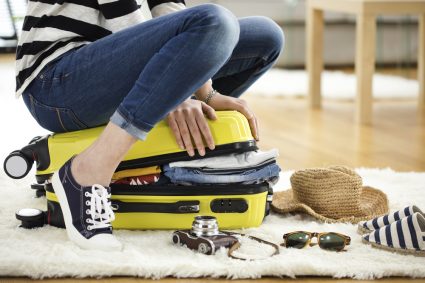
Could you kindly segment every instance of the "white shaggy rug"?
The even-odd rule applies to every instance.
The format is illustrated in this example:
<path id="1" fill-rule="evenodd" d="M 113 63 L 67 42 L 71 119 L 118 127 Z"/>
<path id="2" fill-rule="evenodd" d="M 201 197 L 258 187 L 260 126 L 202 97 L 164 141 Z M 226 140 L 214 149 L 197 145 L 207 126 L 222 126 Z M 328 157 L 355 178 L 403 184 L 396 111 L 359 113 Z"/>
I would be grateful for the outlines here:
<path id="1" fill-rule="evenodd" d="M 0 189 L 2 194 L 0 201 L 0 276 L 28 276 L 34 278 L 61 277 L 66 276 L 80 277 L 123 276 L 136 276 L 149 278 L 178 277 L 195 277 L 258 278 L 264 276 L 285 276 L 294 277 L 304 275 L 331 276 L 337 278 L 371 279 L 393 276 L 425 277 L 425 258 L 418 258 L 411 255 L 401 255 L 373 248 L 361 243 L 360 235 L 356 234 L 356 226 L 349 224 L 321 224 L 309 217 L 271 214 L 259 228 L 247 229 L 242 232 L 262 237 L 279 244 L 284 233 L 297 230 L 318 231 L 334 231 L 346 234 L 352 237 L 352 243 L 345 252 L 337 253 L 322 250 L 316 246 L 301 250 L 293 249 L 281 249 L 280 255 L 260 260 L 250 261 L 233 260 L 227 257 L 224 250 L 213 256 L 203 255 L 173 244 L 171 240 L 171 231 L 116 231 L 115 234 L 125 247 L 122 252 L 106 252 L 81 250 L 68 240 L 64 229 L 48 227 L 31 230 L 18 228 L 18 221 L 13 217 L 16 210 L 25 207 L 45 208 L 45 199 L 33 199 L 33 193 L 28 187 L 33 180 L 33 172 L 23 180 L 11 180 L 1 171 L 0 176 Z M 359 169 L 358 173 L 362 176 L 365 184 L 379 188 L 388 194 L 391 210 L 396 210 L 414 203 L 425 210 L 425 173 L 399 173 L 391 170 Z M 251 241 L 244 241 L 244 248 L 240 251 L 249 254 L 265 255 L 271 250 Z M 289 188 L 289 177 L 292 172 L 283 172 L 280 181 L 274 189 L 279 190 Z"/>

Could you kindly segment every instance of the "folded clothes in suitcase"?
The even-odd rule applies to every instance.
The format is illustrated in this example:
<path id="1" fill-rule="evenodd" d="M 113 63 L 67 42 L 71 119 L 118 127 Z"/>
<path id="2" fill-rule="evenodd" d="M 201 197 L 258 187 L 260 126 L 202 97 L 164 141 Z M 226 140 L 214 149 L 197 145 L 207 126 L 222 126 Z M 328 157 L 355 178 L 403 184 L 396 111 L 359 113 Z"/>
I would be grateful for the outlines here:
<path id="1" fill-rule="evenodd" d="M 220 226 L 224 229 L 232 229 L 259 226 L 268 213 L 273 194 L 271 185 L 267 182 L 249 185 L 241 184 L 210 184 L 186 186 L 173 184 L 132 185 L 115 183 L 111 183 L 112 196 L 111 200 L 115 215 L 115 219 L 112 223 L 114 228 L 130 229 L 187 229 L 191 227 L 194 217 L 198 215 L 210 215 L 216 217 Z M 164 120 L 160 122 L 150 131 L 145 141 L 137 141 L 129 151 L 117 168 L 117 172 L 128 169 L 141 168 L 154 165 L 162 165 L 170 162 L 196 159 L 238 152 L 254 151 L 258 149 L 252 136 L 248 122 L 243 115 L 235 111 L 217 111 L 217 120 L 208 122 L 216 146 L 214 150 L 207 149 L 204 157 L 197 155 L 191 157 L 183 150 L 178 147 L 172 132 Z M 21 178 L 28 174 L 35 160 L 37 166 L 36 179 L 38 184 L 33 184 L 32 188 L 37 189 L 39 195 L 46 194 L 48 209 L 43 215 L 45 223 L 59 227 L 64 227 L 62 215 L 59 204 L 50 181 L 51 175 L 73 155 L 82 151 L 92 143 L 102 131 L 103 127 L 65 133 L 57 133 L 41 137 L 36 137 L 26 146 L 20 150 L 12 152 L 6 159 L 4 163 L 5 172 L 12 178 Z"/>

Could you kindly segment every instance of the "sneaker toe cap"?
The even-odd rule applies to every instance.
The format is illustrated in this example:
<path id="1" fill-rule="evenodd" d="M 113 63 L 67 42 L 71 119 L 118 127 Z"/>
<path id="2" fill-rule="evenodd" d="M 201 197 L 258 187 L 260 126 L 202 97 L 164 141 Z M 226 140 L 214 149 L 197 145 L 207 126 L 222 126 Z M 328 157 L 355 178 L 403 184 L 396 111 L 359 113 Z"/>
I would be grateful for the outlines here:
<path id="1" fill-rule="evenodd" d="M 116 239 L 116 237 L 111 234 L 100 234 L 92 237 L 89 241 L 91 242 L 90 245 L 93 249 L 111 251 L 120 251 L 122 250 L 122 246 L 121 242 Z"/>

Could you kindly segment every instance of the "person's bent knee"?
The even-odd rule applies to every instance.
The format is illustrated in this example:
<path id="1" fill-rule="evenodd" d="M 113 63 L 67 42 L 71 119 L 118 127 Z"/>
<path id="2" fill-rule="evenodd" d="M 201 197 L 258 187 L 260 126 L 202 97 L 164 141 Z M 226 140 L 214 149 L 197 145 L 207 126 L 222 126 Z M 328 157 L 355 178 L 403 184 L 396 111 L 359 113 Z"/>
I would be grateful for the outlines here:
<path id="1" fill-rule="evenodd" d="M 279 54 L 283 51 L 285 42 L 285 36 L 283 31 L 281 27 L 275 22 L 271 19 L 267 17 L 263 16 L 259 16 L 257 17 L 263 27 L 262 29 L 264 33 L 262 35 L 264 42 L 267 43 L 268 49 L 270 53 Z"/>
<path id="2" fill-rule="evenodd" d="M 285 43 L 285 35 L 281 27 L 275 22 L 269 18 L 266 18 L 270 25 L 270 40 L 271 44 L 274 48 L 275 51 L 279 53 L 283 51 Z"/>
<path id="3" fill-rule="evenodd" d="M 226 8 L 222 6 L 215 4 L 207 3 L 197 6 L 199 10 L 198 16 L 206 23 L 207 23 L 208 29 L 211 33 L 211 40 L 217 40 L 220 44 L 228 47 L 233 50 L 239 40 L 240 28 L 238 20 L 234 14 Z"/>

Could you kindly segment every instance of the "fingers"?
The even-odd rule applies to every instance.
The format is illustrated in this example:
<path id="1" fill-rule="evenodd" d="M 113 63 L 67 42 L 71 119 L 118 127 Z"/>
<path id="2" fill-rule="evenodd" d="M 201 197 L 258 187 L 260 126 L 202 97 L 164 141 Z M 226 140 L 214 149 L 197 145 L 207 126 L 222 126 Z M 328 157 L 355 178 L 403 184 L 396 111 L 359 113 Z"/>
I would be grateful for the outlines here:
<path id="1" fill-rule="evenodd" d="M 177 111 L 176 114 L 176 121 L 183 141 L 184 147 L 190 156 L 194 156 L 194 151 L 188 126 L 185 119 L 185 116 L 182 111 Z"/>
<path id="2" fill-rule="evenodd" d="M 250 126 L 251 132 L 254 137 L 258 142 L 259 140 L 258 123 L 257 119 L 252 111 L 248 108 L 247 103 L 243 100 L 240 99 L 237 111 L 241 112 L 248 120 Z"/>
<path id="3" fill-rule="evenodd" d="M 256 116 L 255 119 L 255 127 L 257 130 L 257 138 L 254 140 L 259 141 L 260 139 L 260 127 L 258 125 L 258 120 Z"/>
<path id="4" fill-rule="evenodd" d="M 211 133 L 209 126 L 206 119 L 203 114 L 203 112 L 198 112 L 196 116 L 196 121 L 201 133 L 204 138 L 206 143 L 209 148 L 209 149 L 213 150 L 215 147 L 214 140 Z M 212 108 L 213 112 L 214 110 L 213 114 L 216 120 L 214 108 L 213 110 Z"/>
<path id="5" fill-rule="evenodd" d="M 189 111 L 181 111 L 177 110 L 173 115 L 169 115 L 168 123 L 174 134 L 177 142 L 179 146 L 187 151 L 190 156 L 194 156 L 194 146 L 195 146 L 200 156 L 205 156 L 205 147 L 204 142 L 202 137 L 204 137 L 207 145 L 212 151 L 215 148 L 214 141 L 207 122 L 201 111 L 199 112 L 192 113 Z"/>
<path id="6" fill-rule="evenodd" d="M 168 124 L 172 131 L 176 139 L 176 141 L 178 145 L 181 149 L 185 149 L 185 148 L 180 132 L 180 130 L 176 121 L 176 117 L 173 111 L 168 115 L 167 120 Z"/>
<path id="7" fill-rule="evenodd" d="M 213 108 L 204 102 L 201 102 L 202 109 L 203 113 L 205 113 L 209 119 L 216 120 L 217 118 L 214 108 Z"/>
<path id="8" fill-rule="evenodd" d="M 253 132 L 253 135 L 257 142 L 258 140 L 259 142 L 259 137 L 257 124 L 257 120 L 255 116 L 254 116 L 250 119 L 249 120 L 250 127 L 252 134 Z"/>
<path id="9" fill-rule="evenodd" d="M 204 140 L 209 149 L 213 150 L 215 147 L 214 140 L 204 113 L 211 119 L 217 119 L 214 109 L 203 102 L 197 101 L 192 101 L 183 104 L 170 113 L 167 117 L 168 123 L 176 139 L 177 144 L 183 149 L 186 149 L 190 156 L 194 156 L 194 146 L 197 150 L 200 156 L 205 156 L 205 149 Z"/>
<path id="10" fill-rule="evenodd" d="M 200 155 L 203 156 L 205 155 L 205 150 L 201 134 L 199 130 L 198 125 L 194 116 L 195 115 L 190 115 L 189 111 L 185 112 L 187 124 L 188 125 L 191 136 L 192 135 L 194 143 Z"/>

